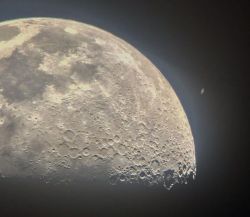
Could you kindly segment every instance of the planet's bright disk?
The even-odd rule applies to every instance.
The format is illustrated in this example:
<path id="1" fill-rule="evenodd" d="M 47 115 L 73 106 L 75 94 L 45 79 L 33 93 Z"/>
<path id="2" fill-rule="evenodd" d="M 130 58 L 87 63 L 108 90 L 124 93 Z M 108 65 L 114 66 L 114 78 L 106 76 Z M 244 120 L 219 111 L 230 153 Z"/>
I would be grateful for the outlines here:
<path id="1" fill-rule="evenodd" d="M 176 182 L 185 182 L 190 175 L 194 176 L 196 167 L 193 137 L 184 111 L 175 93 L 165 78 L 152 63 L 131 45 L 109 33 L 92 26 L 69 20 L 46 18 L 29 18 L 0 23 L 0 171 L 3 176 L 16 177 L 44 177 L 49 180 L 53 178 L 72 180 L 77 179 L 90 180 L 94 179 L 106 183 L 145 183 L 151 185 L 161 183 L 169 189 Z"/>

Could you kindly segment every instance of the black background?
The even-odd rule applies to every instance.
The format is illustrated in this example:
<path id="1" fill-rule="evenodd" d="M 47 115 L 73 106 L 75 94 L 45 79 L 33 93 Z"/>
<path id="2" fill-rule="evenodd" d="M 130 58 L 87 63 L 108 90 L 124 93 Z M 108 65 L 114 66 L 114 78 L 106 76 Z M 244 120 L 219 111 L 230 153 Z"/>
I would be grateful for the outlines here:
<path id="1" fill-rule="evenodd" d="M 246 1 L 176 1 L 172 0 L 160 1 L 113 1 L 47 0 L 40 1 L 30 0 L 0 0 L 0 21 L 16 18 L 42 16 L 74 19 L 100 27 L 124 39 L 145 54 L 164 74 L 170 82 L 179 97 L 188 116 L 196 144 L 197 172 L 196 180 L 186 185 L 177 186 L 170 191 L 166 191 L 162 188 L 146 188 L 138 186 L 128 187 L 115 187 L 108 189 L 104 189 L 100 186 L 74 186 L 56 186 L 46 184 L 22 181 L 0 180 L 0 216 L 133 216 L 249 216 L 250 209 L 249 186 L 250 169 L 248 165 L 249 149 L 249 106 L 246 102 L 250 99 L 249 82 L 249 42 L 250 32 L 248 15 L 250 11 Z M 202 88 L 206 89 L 204 95 L 199 94 Z"/>

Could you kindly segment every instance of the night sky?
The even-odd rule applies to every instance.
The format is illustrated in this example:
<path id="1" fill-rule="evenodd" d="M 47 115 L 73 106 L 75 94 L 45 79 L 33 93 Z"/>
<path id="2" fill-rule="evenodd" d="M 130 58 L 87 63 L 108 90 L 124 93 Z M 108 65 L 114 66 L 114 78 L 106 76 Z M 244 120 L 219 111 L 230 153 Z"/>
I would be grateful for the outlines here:
<path id="1" fill-rule="evenodd" d="M 250 197 L 248 193 L 250 177 L 249 157 L 250 133 L 249 114 L 250 106 L 246 103 L 250 100 L 249 47 L 250 27 L 247 17 L 250 13 L 247 1 L 233 1 L 229 0 L 213 1 L 179 1 L 175 0 L 155 1 L 129 0 L 119 1 L 49 0 L 0 0 L 0 21 L 18 18 L 31 17 L 53 17 L 73 19 L 99 27 L 116 35 L 134 46 L 152 61 L 168 79 L 182 103 L 188 117 L 192 130 L 196 146 L 197 172 L 196 180 L 186 185 L 175 186 L 169 193 L 162 188 L 130 187 L 115 187 L 105 190 L 98 186 L 94 189 L 87 186 L 55 186 L 51 184 L 31 183 L 24 181 L 0 180 L 0 216 L 112 216 L 242 216 L 249 216 L 245 213 L 250 211 Z M 200 94 L 203 87 L 204 93 Z"/>

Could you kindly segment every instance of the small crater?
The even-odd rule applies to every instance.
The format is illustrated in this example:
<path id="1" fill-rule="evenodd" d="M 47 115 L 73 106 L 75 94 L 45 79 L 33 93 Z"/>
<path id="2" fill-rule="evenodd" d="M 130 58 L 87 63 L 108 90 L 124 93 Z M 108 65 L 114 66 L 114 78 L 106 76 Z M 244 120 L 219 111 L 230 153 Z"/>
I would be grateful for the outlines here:
<path id="1" fill-rule="evenodd" d="M 154 159 L 151 163 L 151 167 L 154 171 L 159 170 L 160 165 L 159 161 L 155 159 L 155 161 Z"/>
<path id="2" fill-rule="evenodd" d="M 114 142 L 114 140 L 113 139 L 109 139 L 108 141 L 108 145 L 113 146 Z"/>
<path id="3" fill-rule="evenodd" d="M 120 175 L 120 180 L 121 182 L 125 182 L 126 180 L 126 176 L 123 174 Z"/>
<path id="4" fill-rule="evenodd" d="M 126 151 L 126 149 L 125 145 L 121 144 L 119 144 L 118 147 L 118 152 L 122 155 L 124 155 Z"/>
<path id="5" fill-rule="evenodd" d="M 133 160 L 136 165 L 142 165 L 140 166 L 145 165 L 146 161 L 144 157 L 140 155 L 136 155 Z"/>
<path id="6" fill-rule="evenodd" d="M 133 166 L 132 165 L 129 169 L 130 173 L 130 175 L 135 176 L 137 173 L 137 171 L 135 167 Z"/>
<path id="7" fill-rule="evenodd" d="M 61 143 L 58 147 L 58 151 L 61 156 L 67 156 L 69 153 L 69 148 L 66 143 Z"/>
<path id="8" fill-rule="evenodd" d="M 87 147 L 83 149 L 82 154 L 82 155 L 86 157 L 90 155 L 90 151 L 88 147 Z"/>
<path id="9" fill-rule="evenodd" d="M 141 171 L 139 175 L 139 176 L 141 179 L 145 179 L 146 177 L 146 173 L 143 171 Z"/>
<path id="10" fill-rule="evenodd" d="M 103 159 L 102 158 L 101 156 L 97 155 L 93 155 L 91 158 L 94 163 L 95 161 L 95 166 L 96 166 L 101 164 Z"/>
<path id="11" fill-rule="evenodd" d="M 115 143 L 118 143 L 120 141 L 120 137 L 117 135 L 115 135 L 114 140 Z"/>
<path id="12" fill-rule="evenodd" d="M 76 158 L 80 156 L 80 152 L 78 148 L 71 148 L 70 151 L 70 157 L 72 158 Z"/>
<path id="13" fill-rule="evenodd" d="M 177 177 L 175 177 L 176 175 L 174 171 L 175 170 L 167 170 L 163 172 L 164 185 L 165 189 L 166 187 L 169 191 L 177 181 Z"/>
<path id="14" fill-rule="evenodd" d="M 85 144 L 85 140 L 84 135 L 81 134 L 77 134 L 75 137 L 74 142 L 77 146 L 81 147 Z"/>
<path id="15" fill-rule="evenodd" d="M 103 148 L 100 150 L 100 154 L 104 157 L 106 157 L 108 154 L 108 149 L 107 148 Z"/>
<path id="16" fill-rule="evenodd" d="M 75 134 L 72 130 L 66 130 L 63 134 L 63 138 L 65 141 L 72 142 L 74 140 Z"/>
<path id="17" fill-rule="evenodd" d="M 113 148 L 108 148 L 107 152 L 107 156 L 110 158 L 112 158 L 114 156 L 115 152 Z"/>
<path id="18" fill-rule="evenodd" d="M 0 118 L 0 125 L 3 125 L 5 120 L 3 119 L 5 118 Z"/>

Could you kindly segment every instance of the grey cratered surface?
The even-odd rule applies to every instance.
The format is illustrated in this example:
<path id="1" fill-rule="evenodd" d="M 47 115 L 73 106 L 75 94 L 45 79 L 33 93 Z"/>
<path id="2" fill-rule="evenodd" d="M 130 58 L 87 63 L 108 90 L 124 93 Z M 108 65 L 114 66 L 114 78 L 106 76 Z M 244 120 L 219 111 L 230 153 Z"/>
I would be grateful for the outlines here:
<path id="1" fill-rule="evenodd" d="M 48 180 L 56 178 L 62 180 L 75 179 L 94 180 L 111 183 L 145 183 L 151 185 L 161 183 L 169 189 L 175 182 L 185 182 L 190 175 L 194 177 L 195 173 L 195 155 L 193 139 L 189 124 L 184 111 L 176 95 L 167 80 L 149 60 L 129 44 L 109 33 L 92 26 L 70 20 L 46 18 L 31 18 L 4 22 L 0 23 L 0 173 L 6 177 L 43 177 Z"/>

